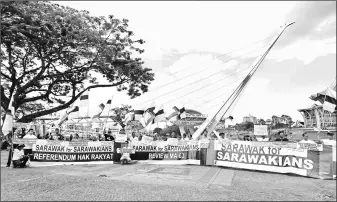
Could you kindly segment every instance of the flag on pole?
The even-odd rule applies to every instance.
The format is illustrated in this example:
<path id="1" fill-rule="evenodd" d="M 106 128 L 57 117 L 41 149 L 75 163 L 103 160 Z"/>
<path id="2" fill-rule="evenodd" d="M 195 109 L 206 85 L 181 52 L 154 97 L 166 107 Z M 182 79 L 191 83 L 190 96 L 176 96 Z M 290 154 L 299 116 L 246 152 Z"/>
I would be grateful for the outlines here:
<path id="1" fill-rule="evenodd" d="M 141 120 L 144 114 L 144 110 L 134 110 L 134 120 L 139 120 L 137 121 Z"/>
<path id="2" fill-rule="evenodd" d="M 13 116 L 11 110 L 7 110 L 7 112 L 5 116 L 5 119 L 2 126 L 2 131 L 6 137 L 7 134 L 8 135 L 9 132 L 12 131 L 13 125 Z"/>
<path id="3" fill-rule="evenodd" d="M 10 102 L 8 106 L 7 112 L 5 116 L 5 119 L 2 126 L 2 131 L 6 137 L 10 131 L 14 132 L 12 131 L 13 125 L 13 119 L 15 112 L 15 108 L 13 106 L 13 95 L 10 100 Z"/>
<path id="4" fill-rule="evenodd" d="M 325 90 L 325 95 L 323 103 L 323 110 L 329 111 L 329 112 L 333 113 L 336 109 L 336 91 L 333 89 L 331 87 L 336 84 L 335 82 L 337 81 L 333 81 L 335 84 L 330 85 L 332 86 L 330 87 Z"/>
<path id="5" fill-rule="evenodd" d="M 177 119 L 180 112 L 180 111 L 175 105 L 173 108 L 174 112 L 168 117 L 167 116 L 167 120 L 171 121 L 175 121 Z"/>
<path id="6" fill-rule="evenodd" d="M 101 114 L 101 116 L 109 116 L 109 114 L 112 115 L 110 114 L 112 99 L 114 97 L 111 97 L 107 102 L 105 105 L 105 106 Z"/>
<path id="7" fill-rule="evenodd" d="M 140 123 L 144 126 L 142 127 L 146 127 L 149 123 L 152 123 L 152 121 L 155 115 L 155 113 L 153 112 L 155 108 L 155 104 L 153 101 L 151 104 L 145 111 L 142 118 L 141 117 Z"/>
<path id="8" fill-rule="evenodd" d="M 79 116 L 82 117 L 86 117 L 88 116 L 89 108 L 89 96 L 88 91 L 87 93 L 81 96 L 80 99 L 79 112 Z"/>
<path id="9" fill-rule="evenodd" d="M 68 117 L 68 115 L 76 111 L 78 111 L 79 107 L 77 106 L 73 106 L 69 108 L 62 113 L 57 123 L 59 126 L 63 124 L 61 123 L 65 123 L 63 122 L 66 121 Z"/>
<path id="10" fill-rule="evenodd" d="M 96 119 L 94 118 L 99 118 L 103 111 L 105 107 L 105 106 L 102 102 L 98 107 L 97 109 L 96 107 L 96 110 L 94 114 L 92 115 L 91 120 Z"/>
<path id="11" fill-rule="evenodd" d="M 181 119 L 186 118 L 186 112 L 184 107 L 180 109 L 179 112 L 178 119 Z"/>
<path id="12" fill-rule="evenodd" d="M 80 107 L 76 106 L 75 107 L 72 111 L 72 112 L 68 114 L 68 118 L 71 119 L 78 118 L 79 108 Z"/>
<path id="13" fill-rule="evenodd" d="M 155 116 L 153 120 L 153 124 L 156 123 L 160 122 L 161 121 L 166 121 L 165 113 L 164 112 L 163 105 L 161 105 L 159 109 L 155 114 Z"/>
<path id="14" fill-rule="evenodd" d="M 128 112 L 125 116 L 125 117 L 123 121 L 126 126 L 128 122 L 134 120 L 134 111 L 132 111 Z"/>

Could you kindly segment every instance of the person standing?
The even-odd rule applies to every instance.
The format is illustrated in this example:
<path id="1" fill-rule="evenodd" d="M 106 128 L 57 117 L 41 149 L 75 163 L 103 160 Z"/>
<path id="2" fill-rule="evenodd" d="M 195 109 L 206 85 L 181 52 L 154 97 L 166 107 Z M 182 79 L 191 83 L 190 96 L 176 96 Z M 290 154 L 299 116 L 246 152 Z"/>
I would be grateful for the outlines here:
<path id="1" fill-rule="evenodd" d="M 302 140 L 298 143 L 303 143 L 316 144 L 314 141 L 309 139 L 308 133 L 305 132 L 301 135 L 303 136 L 303 140 Z"/>
<path id="2" fill-rule="evenodd" d="M 37 139 L 37 137 L 33 135 L 34 130 L 31 128 L 30 130 L 29 128 L 27 135 L 24 136 L 23 139 Z"/>
<path id="3" fill-rule="evenodd" d="M 131 143 L 133 141 L 138 141 L 138 136 L 137 138 L 135 132 L 132 132 L 132 134 L 130 139 Z"/>
<path id="4" fill-rule="evenodd" d="M 6 137 L 6 141 L 8 142 L 8 146 L 10 146 L 8 157 L 8 159 L 6 167 L 10 167 L 13 155 L 13 140 L 12 142 L 13 133 L 10 131 Z"/>
<path id="5" fill-rule="evenodd" d="M 334 139 L 334 136 L 335 134 L 331 132 L 329 132 L 326 134 L 330 137 L 328 139 L 324 139 L 320 140 L 322 141 L 324 145 L 336 145 L 336 139 Z"/>

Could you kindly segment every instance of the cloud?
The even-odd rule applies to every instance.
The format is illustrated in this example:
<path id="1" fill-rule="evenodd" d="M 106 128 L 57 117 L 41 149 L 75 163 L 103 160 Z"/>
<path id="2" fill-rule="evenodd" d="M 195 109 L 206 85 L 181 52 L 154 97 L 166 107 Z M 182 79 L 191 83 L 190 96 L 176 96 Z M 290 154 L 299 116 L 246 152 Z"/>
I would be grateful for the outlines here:
<path id="1" fill-rule="evenodd" d="M 336 53 L 336 44 L 332 42 L 336 42 L 336 37 L 332 38 L 330 38 L 322 40 L 316 40 L 300 39 L 293 43 L 281 49 L 279 49 L 273 50 L 269 53 L 268 58 L 275 59 L 277 62 L 288 59 L 297 58 L 302 61 L 306 65 L 311 63 L 312 62 L 318 57 L 327 55 L 331 53 Z"/>
<path id="2" fill-rule="evenodd" d="M 282 43 L 278 43 L 278 47 L 281 48 L 285 46 L 298 40 L 305 39 L 315 39 L 319 36 L 320 39 L 323 39 L 331 37 L 330 30 L 328 34 L 324 31 L 327 29 L 330 29 L 331 27 L 336 26 L 336 1 L 304 1 L 302 2 L 298 2 L 295 6 L 285 17 L 287 22 L 293 21 L 297 22 L 295 24 L 288 28 L 285 34 L 286 36 L 286 40 L 282 40 Z M 329 25 L 321 27 L 322 23 L 326 23 Z M 322 29 L 317 29 L 319 27 Z"/>
<path id="3" fill-rule="evenodd" d="M 336 2 L 323 2 L 319 1 L 309 2 L 177 2 L 166 2 L 56 2 L 62 4 L 66 4 L 78 9 L 87 9 L 94 15 L 107 15 L 112 14 L 118 17 L 124 17 L 130 20 L 130 29 L 134 31 L 136 38 L 143 38 L 147 42 L 141 47 L 145 49 L 143 56 L 146 66 L 153 69 L 156 75 L 155 80 L 150 87 L 150 92 L 132 100 L 123 92 L 116 92 L 114 88 L 95 89 L 91 92 L 93 99 L 90 104 L 98 105 L 98 99 L 113 93 L 116 95 L 113 103 L 119 106 L 123 103 L 131 104 L 136 108 L 150 103 L 140 104 L 154 98 L 157 104 L 168 102 L 164 107 L 169 112 L 174 105 L 184 105 L 188 108 L 193 108 L 207 114 L 216 111 L 239 83 L 231 81 L 241 80 L 246 75 L 254 57 L 262 53 L 263 48 L 239 58 L 235 57 L 239 56 L 271 42 L 271 38 L 280 30 L 279 26 L 291 21 L 297 22 L 287 29 L 266 58 L 248 85 L 233 112 L 236 122 L 241 122 L 241 117 L 251 113 L 257 117 L 268 118 L 274 115 L 288 114 L 295 119 L 303 119 L 296 109 L 308 107 L 313 103 L 308 97 L 313 93 L 320 91 L 331 83 L 336 74 L 336 54 L 335 50 L 336 36 Z M 158 88 L 172 81 L 179 81 L 162 88 Z M 195 75 L 180 81 L 179 79 L 195 73 Z M 227 70 L 211 77 L 207 77 L 222 70 Z M 223 64 L 234 57 L 236 59 L 227 64 Z M 231 52 L 242 47 L 246 47 L 240 51 Z M 251 44 L 262 39 L 267 39 L 259 43 Z M 186 86 L 172 93 L 168 92 Z M 193 85 L 188 84 L 203 79 Z M 222 81 L 214 82 L 228 76 Z M 168 93 L 159 98 L 156 97 Z"/>

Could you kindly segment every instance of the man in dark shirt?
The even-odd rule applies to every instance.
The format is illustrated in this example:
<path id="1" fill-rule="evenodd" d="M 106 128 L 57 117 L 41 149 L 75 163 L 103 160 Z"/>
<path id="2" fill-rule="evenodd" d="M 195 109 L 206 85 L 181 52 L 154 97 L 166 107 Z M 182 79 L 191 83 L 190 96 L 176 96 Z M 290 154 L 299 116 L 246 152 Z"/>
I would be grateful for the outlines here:
<path id="1" fill-rule="evenodd" d="M 7 134 L 6 139 L 7 143 L 8 141 L 8 146 L 9 146 L 11 147 L 9 151 L 7 164 L 6 167 L 10 167 L 12 159 L 13 154 L 13 150 L 12 146 L 13 142 L 12 141 L 13 134 L 11 131 Z"/>
<path id="2" fill-rule="evenodd" d="M 105 138 L 105 141 L 114 141 L 115 139 L 112 134 L 112 132 L 109 128 L 108 133 L 109 134 L 104 134 Z"/>

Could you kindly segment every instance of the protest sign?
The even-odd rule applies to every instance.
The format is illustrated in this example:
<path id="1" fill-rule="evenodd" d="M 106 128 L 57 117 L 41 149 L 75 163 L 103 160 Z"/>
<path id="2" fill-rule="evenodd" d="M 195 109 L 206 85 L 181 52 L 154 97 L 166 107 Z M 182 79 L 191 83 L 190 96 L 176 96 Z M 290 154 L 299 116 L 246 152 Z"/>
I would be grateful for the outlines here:
<path id="1" fill-rule="evenodd" d="M 291 173 L 304 176 L 317 177 L 323 177 L 322 167 L 325 163 L 325 175 L 332 177 L 333 175 L 336 164 L 332 154 L 333 148 L 326 152 L 319 152 L 324 151 L 325 147 L 322 149 L 309 150 L 311 149 L 301 147 L 298 143 L 294 149 L 294 143 L 287 143 L 291 145 L 286 147 L 287 142 L 284 144 L 269 143 L 269 145 L 257 145 L 257 143 L 244 141 L 232 141 L 232 144 L 222 144 L 221 150 L 217 146 L 214 154 L 216 158 L 213 165 L 220 166 L 231 167 L 255 170 L 267 171 L 281 173 Z M 322 161 L 326 158 L 325 162 Z"/>
<path id="2" fill-rule="evenodd" d="M 129 153 L 134 154 L 135 153 L 135 149 L 131 148 L 117 148 L 117 153 L 121 153 L 121 154 L 125 153 Z"/>
<path id="3" fill-rule="evenodd" d="M 71 142 L 55 141 L 51 141 L 39 140 L 33 146 L 32 150 L 33 156 L 32 161 L 113 161 L 113 153 L 114 143 L 109 141 L 95 142 Z"/>
<path id="4" fill-rule="evenodd" d="M 268 136 L 268 126 L 266 125 L 254 125 L 254 135 L 259 136 Z"/>
<path id="5" fill-rule="evenodd" d="M 171 145 L 178 145 L 178 139 L 176 138 L 168 138 L 167 141 L 168 144 Z"/>
<path id="6" fill-rule="evenodd" d="M 206 139 L 203 139 L 198 142 L 199 148 L 208 148 L 210 143 L 210 140 Z"/>
<path id="7" fill-rule="evenodd" d="M 153 137 L 148 137 L 150 136 L 143 135 L 142 138 L 141 143 L 147 145 L 151 145 L 153 140 Z"/>
<path id="8" fill-rule="evenodd" d="M 185 160 L 192 159 L 196 160 L 198 155 L 199 149 L 198 144 L 173 145 L 171 145 L 166 141 L 155 141 L 150 145 L 145 145 L 140 142 L 138 142 L 132 145 L 135 150 L 135 155 L 131 157 L 132 159 L 137 160 Z"/>
<path id="9" fill-rule="evenodd" d="M 127 136 L 128 135 L 119 133 L 115 135 L 117 136 L 116 137 L 115 142 L 126 142 L 127 140 Z"/>

